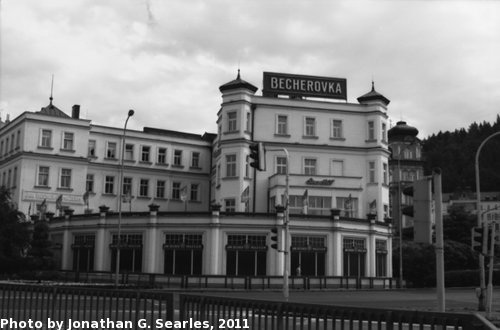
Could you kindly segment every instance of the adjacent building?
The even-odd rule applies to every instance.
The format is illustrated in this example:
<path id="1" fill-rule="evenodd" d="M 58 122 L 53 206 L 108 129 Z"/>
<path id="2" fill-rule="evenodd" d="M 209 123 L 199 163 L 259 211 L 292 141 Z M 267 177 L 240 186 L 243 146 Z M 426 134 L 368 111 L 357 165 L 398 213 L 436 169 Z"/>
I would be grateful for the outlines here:
<path id="1" fill-rule="evenodd" d="M 121 228 L 121 268 L 126 271 L 181 275 L 198 275 L 255 276 L 283 274 L 283 253 L 271 248 L 271 228 L 278 228 L 280 251 L 284 246 L 284 223 L 289 218 L 291 270 L 300 267 L 303 276 L 392 277 L 392 228 L 389 222 L 389 158 L 387 98 L 374 89 L 356 99 L 359 103 L 347 103 L 346 79 L 265 72 L 262 94 L 257 96 L 257 87 L 241 78 L 239 71 L 236 79 L 220 86 L 222 103 L 216 117 L 217 134 L 206 133 L 201 135 L 147 127 L 140 131 L 126 130 L 125 144 L 121 145 L 123 128 L 100 126 L 79 117 L 79 106 L 75 105 L 70 116 L 56 107 L 51 99 L 49 105 L 36 112 L 26 112 L 0 126 L 0 184 L 9 187 L 20 210 L 35 217 L 41 211 L 50 218 L 52 240 L 58 244 L 61 269 L 87 271 L 111 271 L 115 268 L 119 221 Z M 260 142 L 264 148 L 265 170 L 259 171 L 251 166 L 250 145 Z M 123 211 L 122 217 L 116 216 L 119 209 Z M 123 182 L 119 179 L 123 168 Z M 123 194 L 119 196 L 120 183 Z"/>

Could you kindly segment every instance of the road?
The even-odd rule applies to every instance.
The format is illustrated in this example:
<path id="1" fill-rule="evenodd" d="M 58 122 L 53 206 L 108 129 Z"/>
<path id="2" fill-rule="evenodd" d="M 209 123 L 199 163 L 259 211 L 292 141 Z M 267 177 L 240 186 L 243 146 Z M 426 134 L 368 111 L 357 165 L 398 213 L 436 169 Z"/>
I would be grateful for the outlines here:
<path id="1" fill-rule="evenodd" d="M 323 291 L 290 291 L 289 301 L 291 302 L 335 305 L 380 308 L 393 309 L 421 310 L 426 311 L 437 311 L 437 297 L 435 289 L 407 289 L 403 290 L 345 290 Z M 451 288 L 446 290 L 445 295 L 447 312 L 473 312 L 477 311 L 478 303 L 474 288 Z M 279 300 L 283 300 L 283 294 L 279 291 L 205 291 L 201 294 L 230 297 L 236 297 L 248 299 Z M 493 311 L 500 314 L 500 287 L 494 292 L 493 307 Z"/>

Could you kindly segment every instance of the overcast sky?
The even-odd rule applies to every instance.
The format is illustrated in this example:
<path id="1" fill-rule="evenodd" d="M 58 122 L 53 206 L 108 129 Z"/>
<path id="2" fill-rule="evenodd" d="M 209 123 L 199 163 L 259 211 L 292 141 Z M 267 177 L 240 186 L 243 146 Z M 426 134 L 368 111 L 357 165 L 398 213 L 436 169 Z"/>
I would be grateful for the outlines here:
<path id="1" fill-rule="evenodd" d="M 267 71 L 346 78 L 348 101 L 357 103 L 356 98 L 370 90 L 374 78 L 376 90 L 391 100 L 389 114 L 393 124 L 402 119 L 420 130 L 419 138 L 424 138 L 433 133 L 469 126 L 473 122 L 494 121 L 500 110 L 500 1 L 417 1 L 223 0 L 1 0 L 1 56 L 0 109 L 3 120 L 9 113 L 11 120 L 25 111 L 37 111 L 49 103 L 52 75 L 54 75 L 53 104 L 70 115 L 72 104 L 81 104 L 81 115 L 95 124 L 122 127 L 130 107 L 137 112 L 128 124 L 131 129 L 147 126 L 197 133 L 216 132 L 216 116 L 221 104 L 219 86 L 235 78 L 239 66 L 243 78 L 258 87 L 261 96 L 262 72 Z"/>

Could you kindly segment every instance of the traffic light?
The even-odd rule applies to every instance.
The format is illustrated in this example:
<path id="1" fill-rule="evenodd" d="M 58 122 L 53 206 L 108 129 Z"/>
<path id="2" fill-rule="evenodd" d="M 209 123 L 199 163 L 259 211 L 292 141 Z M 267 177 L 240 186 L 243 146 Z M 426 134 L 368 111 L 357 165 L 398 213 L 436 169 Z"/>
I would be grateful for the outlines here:
<path id="1" fill-rule="evenodd" d="M 260 171 L 266 170 L 265 169 L 265 153 L 263 144 L 261 142 L 257 143 L 254 143 L 249 146 L 250 150 L 250 156 L 254 161 L 250 163 L 250 166 L 255 168 Z"/>
<path id="2" fill-rule="evenodd" d="M 472 250 L 481 253 L 483 252 L 483 236 L 484 232 L 483 227 L 474 227 L 472 228 L 471 229 L 471 246 Z"/>
<path id="3" fill-rule="evenodd" d="M 271 242 L 272 240 L 271 248 L 278 250 L 278 229 L 277 227 L 273 227 L 271 230 Z"/>
<path id="4" fill-rule="evenodd" d="M 402 211 L 401 211 L 403 215 L 411 217 L 414 217 L 414 206 L 412 205 L 408 205 L 404 207 L 402 205 L 399 207 L 402 207 Z M 413 197 L 414 195 L 414 188 L 413 184 L 412 184 L 405 186 L 402 190 L 403 195 Z"/>

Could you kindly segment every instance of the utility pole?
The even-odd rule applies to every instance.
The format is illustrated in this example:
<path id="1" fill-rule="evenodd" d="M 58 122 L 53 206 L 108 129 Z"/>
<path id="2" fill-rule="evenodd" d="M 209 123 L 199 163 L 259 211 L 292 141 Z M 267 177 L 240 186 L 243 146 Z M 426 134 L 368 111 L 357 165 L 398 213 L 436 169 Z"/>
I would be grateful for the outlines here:
<path id="1" fill-rule="evenodd" d="M 433 170 L 434 191 L 435 213 L 436 242 L 435 244 L 436 262 L 436 283 L 438 306 L 438 312 L 445 312 L 445 294 L 444 271 L 444 252 L 443 229 L 442 204 L 442 194 L 441 171 L 440 167 Z"/>

